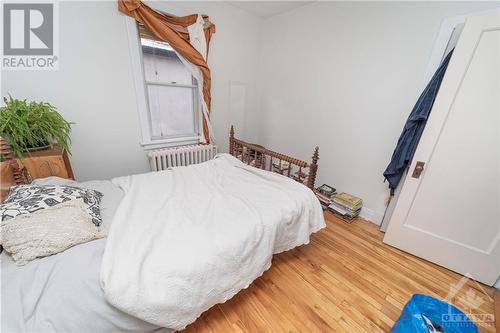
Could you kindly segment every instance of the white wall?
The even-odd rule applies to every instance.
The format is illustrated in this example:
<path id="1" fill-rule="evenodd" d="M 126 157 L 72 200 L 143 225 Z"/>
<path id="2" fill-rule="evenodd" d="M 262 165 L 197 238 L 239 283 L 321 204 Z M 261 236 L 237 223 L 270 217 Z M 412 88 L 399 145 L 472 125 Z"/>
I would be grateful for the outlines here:
<path id="1" fill-rule="evenodd" d="M 260 132 L 260 143 L 275 149 L 299 156 L 305 159 L 309 157 L 315 144 L 320 146 L 320 156 L 318 182 L 331 184 L 341 191 L 346 191 L 362 197 L 365 205 L 364 215 L 376 223 L 381 220 L 388 192 L 382 174 L 390 158 L 405 121 L 421 91 L 425 72 L 441 22 L 445 18 L 496 6 L 496 3 L 408 2 L 316 2 L 264 21 L 260 75 L 261 96 L 260 119 L 265 120 Z"/>
<path id="2" fill-rule="evenodd" d="M 72 133 L 72 152 L 71 161 L 78 180 L 104 179 L 127 174 L 146 172 L 149 168 L 145 153 L 140 145 L 140 128 L 124 16 L 118 12 L 115 1 L 97 2 L 63 2 L 59 5 L 60 29 L 60 62 L 58 71 L 2 71 L 2 96 L 9 94 L 16 98 L 22 98 L 53 103 L 67 120 L 75 122 Z M 235 80 L 248 83 L 248 109 L 255 109 L 257 100 L 255 92 L 256 53 L 258 48 L 258 33 L 260 26 L 260 19 L 230 5 L 221 2 L 157 3 L 153 1 L 152 5 L 177 15 L 190 14 L 200 11 L 209 15 L 216 24 L 217 30 L 210 47 L 209 62 L 213 72 L 213 124 L 216 135 L 216 141 L 223 149 L 227 149 L 227 138 L 231 116 L 229 108 L 229 82 Z"/>

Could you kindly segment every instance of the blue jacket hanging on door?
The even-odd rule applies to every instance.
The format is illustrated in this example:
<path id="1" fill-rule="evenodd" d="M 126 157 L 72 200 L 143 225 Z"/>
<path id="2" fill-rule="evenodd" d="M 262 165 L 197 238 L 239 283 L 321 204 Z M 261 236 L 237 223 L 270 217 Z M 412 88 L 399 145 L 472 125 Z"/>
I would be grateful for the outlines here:
<path id="1" fill-rule="evenodd" d="M 442 81 L 453 52 L 453 49 L 445 58 L 420 96 L 408 118 L 393 154 L 391 160 L 384 173 L 384 177 L 388 181 L 391 194 L 398 185 L 403 175 L 405 170 L 411 162 L 417 146 L 437 95 Z"/>

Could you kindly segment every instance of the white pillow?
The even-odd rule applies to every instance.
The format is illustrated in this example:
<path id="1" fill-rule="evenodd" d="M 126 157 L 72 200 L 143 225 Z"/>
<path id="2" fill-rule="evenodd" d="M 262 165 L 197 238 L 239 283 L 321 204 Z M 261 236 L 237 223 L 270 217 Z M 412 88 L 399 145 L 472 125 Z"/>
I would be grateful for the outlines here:
<path id="1" fill-rule="evenodd" d="M 0 240 L 3 247 L 7 252 L 11 254 L 17 265 L 24 265 L 35 258 L 49 256 L 63 251 L 75 245 L 91 241 L 92 240 L 104 237 L 106 234 L 103 229 L 95 226 L 92 222 L 92 218 L 88 212 L 82 199 L 74 199 L 49 208 L 26 214 L 19 215 L 12 219 L 1 222 L 0 227 Z"/>

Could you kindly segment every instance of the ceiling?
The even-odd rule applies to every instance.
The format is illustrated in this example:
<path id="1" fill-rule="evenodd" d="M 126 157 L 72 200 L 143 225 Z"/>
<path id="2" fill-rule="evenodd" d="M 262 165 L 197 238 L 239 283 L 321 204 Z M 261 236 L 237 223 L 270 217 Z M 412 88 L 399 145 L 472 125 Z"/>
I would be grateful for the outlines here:
<path id="1" fill-rule="evenodd" d="M 241 9 L 263 18 L 266 18 L 289 11 L 293 9 L 305 5 L 314 1 L 227 1 L 228 3 Z"/>

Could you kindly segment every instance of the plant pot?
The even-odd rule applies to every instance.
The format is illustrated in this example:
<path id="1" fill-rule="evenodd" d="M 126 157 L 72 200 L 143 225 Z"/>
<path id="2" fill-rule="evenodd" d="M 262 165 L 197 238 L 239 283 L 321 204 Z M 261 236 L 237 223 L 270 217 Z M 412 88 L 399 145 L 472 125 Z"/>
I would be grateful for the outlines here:
<path id="1" fill-rule="evenodd" d="M 47 149 L 52 147 L 52 145 L 45 145 L 43 146 L 27 148 L 25 151 L 26 152 L 33 152 Z"/>
<path id="2" fill-rule="evenodd" d="M 10 187 L 11 186 L 15 184 L 15 180 L 13 175 L 11 163 L 9 162 L 3 161 L 5 162 L 0 162 L 0 177 L 1 181 L 0 184 L 0 203 L 5 199 L 8 194 Z"/>

